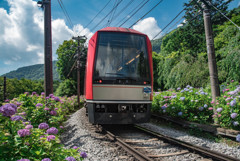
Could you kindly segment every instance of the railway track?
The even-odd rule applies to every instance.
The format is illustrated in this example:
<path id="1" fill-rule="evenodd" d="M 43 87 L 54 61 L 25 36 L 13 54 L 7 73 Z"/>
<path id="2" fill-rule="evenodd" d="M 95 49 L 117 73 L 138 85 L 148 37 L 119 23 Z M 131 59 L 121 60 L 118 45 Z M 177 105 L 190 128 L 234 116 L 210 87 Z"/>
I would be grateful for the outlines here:
<path id="1" fill-rule="evenodd" d="M 143 161 L 164 160 L 174 160 L 174 157 L 179 156 L 184 160 L 186 156 L 192 160 L 207 160 L 236 161 L 240 161 L 240 160 L 227 155 L 222 154 L 208 149 L 203 147 L 198 146 L 176 139 L 150 130 L 143 127 L 139 125 L 135 125 L 133 126 L 118 126 L 118 128 L 111 126 L 96 126 L 98 130 L 105 134 L 112 142 L 114 142 L 121 147 L 130 154 L 137 160 Z"/>
<path id="2" fill-rule="evenodd" d="M 168 117 L 160 116 L 152 114 L 151 113 L 151 118 L 157 121 L 165 121 L 170 122 L 179 126 L 181 126 L 185 128 L 196 128 L 201 129 L 201 130 L 212 134 L 212 135 L 225 137 L 230 139 L 234 141 L 236 140 L 236 137 L 239 132 L 240 131 L 232 130 L 228 130 L 221 128 L 219 128 L 207 125 L 204 125 L 196 123 L 185 121 L 176 120 L 172 118 Z"/>

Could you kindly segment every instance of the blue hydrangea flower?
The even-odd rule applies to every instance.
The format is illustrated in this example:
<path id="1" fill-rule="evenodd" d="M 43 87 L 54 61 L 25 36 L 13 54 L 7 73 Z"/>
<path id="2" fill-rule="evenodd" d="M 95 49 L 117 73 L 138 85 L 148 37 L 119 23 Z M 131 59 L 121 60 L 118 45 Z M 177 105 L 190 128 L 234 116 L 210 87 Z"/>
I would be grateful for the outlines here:
<path id="1" fill-rule="evenodd" d="M 185 99 L 185 97 L 180 97 L 180 99 L 178 100 L 184 101 Z"/>
<path id="2" fill-rule="evenodd" d="M 202 111 L 203 111 L 204 108 L 203 107 L 199 107 L 199 110 Z"/>
<path id="3" fill-rule="evenodd" d="M 215 111 L 220 112 L 222 111 L 222 108 L 216 108 L 218 109 Z"/>
<path id="4" fill-rule="evenodd" d="M 54 127 L 49 128 L 46 132 L 48 133 L 46 134 L 57 134 L 58 133 L 58 129 Z"/>
<path id="5" fill-rule="evenodd" d="M 51 159 L 49 158 L 46 158 L 42 159 L 42 161 L 51 161 Z"/>
<path id="6" fill-rule="evenodd" d="M 234 121 L 233 124 L 234 126 L 238 126 L 239 125 L 238 121 Z"/>
<path id="7" fill-rule="evenodd" d="M 24 137 L 30 135 L 30 133 L 29 129 L 19 129 L 21 130 L 17 130 L 19 131 L 17 132 L 20 137 Z"/>
<path id="8" fill-rule="evenodd" d="M 60 101 L 59 97 L 54 97 L 54 99 L 55 101 L 60 102 Z"/>
<path id="9" fill-rule="evenodd" d="M 207 108 L 209 106 L 206 104 L 205 103 L 204 108 Z"/>
<path id="10" fill-rule="evenodd" d="M 7 104 L 3 105 L 0 109 L 0 114 L 1 112 L 3 116 L 9 117 L 15 114 L 16 113 L 16 109 L 12 106 L 10 105 L 12 104 Z"/>
<path id="11" fill-rule="evenodd" d="M 232 119 L 235 119 L 237 117 L 237 113 L 232 113 L 231 116 Z"/>
<path id="12" fill-rule="evenodd" d="M 178 112 L 178 116 L 182 116 L 183 113 L 182 112 Z"/>
<path id="13" fill-rule="evenodd" d="M 19 120 L 23 121 L 23 118 L 21 116 L 15 115 L 17 116 L 12 116 L 11 119 L 13 121 L 21 121 Z"/>
<path id="14" fill-rule="evenodd" d="M 161 107 L 164 111 L 167 107 L 163 105 L 163 106 Z"/>
<path id="15" fill-rule="evenodd" d="M 39 124 L 38 128 L 41 129 L 48 129 L 49 127 L 50 126 L 46 123 L 43 123 Z"/>
<path id="16" fill-rule="evenodd" d="M 43 104 L 39 103 L 38 104 L 37 102 L 36 107 L 43 106 Z"/>
<path id="17" fill-rule="evenodd" d="M 240 142 L 240 135 L 239 133 L 236 137 L 236 141 Z"/>
<path id="18" fill-rule="evenodd" d="M 54 140 L 55 140 L 55 136 L 54 135 L 50 135 L 48 136 L 47 137 L 47 141 L 51 142 L 49 141 Z"/>
<path id="19" fill-rule="evenodd" d="M 65 159 L 65 160 L 70 161 L 75 161 L 77 160 L 73 157 L 68 157 L 66 158 Z"/>
<path id="20" fill-rule="evenodd" d="M 230 103 L 231 108 L 232 107 L 236 105 L 236 100 L 232 100 Z"/>
<path id="21" fill-rule="evenodd" d="M 87 154 L 85 152 L 81 152 L 80 155 L 82 158 L 87 158 Z"/>
<path id="22" fill-rule="evenodd" d="M 73 149 L 78 149 L 78 147 L 76 146 L 74 146 Z"/>

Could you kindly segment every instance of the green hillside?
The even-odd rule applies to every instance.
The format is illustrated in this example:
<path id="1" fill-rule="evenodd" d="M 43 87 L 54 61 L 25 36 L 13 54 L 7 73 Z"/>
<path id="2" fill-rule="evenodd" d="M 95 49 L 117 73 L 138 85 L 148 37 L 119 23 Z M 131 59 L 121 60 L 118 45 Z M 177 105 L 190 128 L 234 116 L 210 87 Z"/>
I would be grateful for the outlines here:
<path id="1" fill-rule="evenodd" d="M 37 64 L 35 65 L 27 66 L 16 69 L 18 70 L 12 71 L 1 76 L 6 76 L 8 78 L 15 78 L 19 79 L 23 78 L 33 80 L 43 80 L 44 78 L 44 64 Z M 53 80 L 59 80 L 59 75 L 57 71 L 56 61 L 53 61 Z"/>
<path id="2" fill-rule="evenodd" d="M 199 16 L 194 19 L 190 16 L 186 15 L 186 24 L 172 31 L 159 39 L 152 41 L 153 50 L 154 80 L 154 86 L 155 90 L 160 89 L 164 90 L 171 88 L 185 87 L 189 85 L 196 87 L 205 87 L 210 83 L 208 63 L 208 57 L 207 53 L 205 35 L 203 17 Z M 219 83 L 227 83 L 233 80 L 236 81 L 240 81 L 240 42 L 240 31 L 236 26 L 216 11 L 213 10 L 212 15 L 212 25 L 214 36 L 214 41 Z M 239 7 L 229 11 L 225 10 L 225 14 L 237 25 L 240 26 L 240 7 Z"/>

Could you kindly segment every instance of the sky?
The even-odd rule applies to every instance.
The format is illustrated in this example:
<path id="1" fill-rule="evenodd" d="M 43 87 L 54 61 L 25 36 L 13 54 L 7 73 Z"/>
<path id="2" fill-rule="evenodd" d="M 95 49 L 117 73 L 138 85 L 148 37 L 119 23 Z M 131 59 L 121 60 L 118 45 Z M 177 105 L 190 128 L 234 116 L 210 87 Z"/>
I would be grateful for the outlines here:
<path id="1" fill-rule="evenodd" d="M 153 38 L 185 7 L 182 5 L 190 0 L 109 0 L 61 0 L 70 18 L 71 22 L 68 21 L 59 4 L 59 0 L 51 0 L 52 18 L 52 46 L 53 60 L 57 60 L 56 51 L 59 45 L 63 43 L 64 40 L 70 40 L 72 36 L 85 35 L 88 39 L 99 29 L 109 26 L 118 26 L 121 24 L 135 12 L 134 10 L 142 1 L 142 4 L 147 3 L 133 16 L 120 27 L 130 28 L 133 24 L 132 28 L 148 35 L 151 40 Z M 10 71 L 15 70 L 20 67 L 37 64 L 44 64 L 44 23 L 43 10 L 37 6 L 37 0 L 0 0 L 0 75 L 4 74 Z M 169 31 L 170 28 L 174 29 L 185 20 L 181 18 L 184 14 L 184 11 L 174 23 L 174 26 L 170 26 L 156 38 L 158 38 L 165 32 Z M 235 0 L 230 4 L 229 8 L 234 8 L 240 5 L 240 0 Z M 154 6 L 161 1 L 161 3 L 137 23 L 133 25 L 137 21 Z M 115 12 L 106 16 L 118 2 Z M 106 4 L 108 4 L 97 17 L 93 19 L 97 14 Z"/>

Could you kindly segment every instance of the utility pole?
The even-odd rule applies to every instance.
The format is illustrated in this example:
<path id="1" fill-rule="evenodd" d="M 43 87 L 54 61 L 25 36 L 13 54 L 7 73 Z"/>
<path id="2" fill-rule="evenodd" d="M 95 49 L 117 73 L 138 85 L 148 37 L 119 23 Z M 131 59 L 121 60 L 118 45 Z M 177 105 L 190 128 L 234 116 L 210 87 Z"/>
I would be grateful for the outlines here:
<path id="1" fill-rule="evenodd" d="M 86 40 L 85 36 L 79 36 L 75 37 L 72 37 L 72 39 L 77 41 L 78 44 L 77 49 L 77 92 L 78 96 L 77 98 L 79 109 L 80 107 L 80 68 L 82 67 L 81 58 L 81 50 L 80 41 L 83 40 L 85 41 Z"/>
<path id="2" fill-rule="evenodd" d="M 214 44 L 214 40 L 212 28 L 211 17 L 210 8 L 207 2 L 210 0 L 200 0 L 204 3 L 202 5 L 204 10 L 203 11 L 204 24 L 205 28 L 206 41 L 208 58 L 209 71 L 210 75 L 211 89 L 212 96 L 212 100 L 216 105 L 216 97 L 220 96 L 220 89 L 219 84 L 217 67 L 216 62 Z M 214 108 L 214 114 L 216 111 L 215 106 Z M 216 120 L 215 123 L 217 123 Z"/>
<path id="3" fill-rule="evenodd" d="M 45 96 L 49 96 L 48 95 L 53 93 L 53 82 L 52 63 L 52 40 L 51 15 L 51 0 L 44 0 L 40 1 L 37 1 L 38 5 L 42 5 L 40 7 L 44 9 L 44 74 L 45 72 L 44 84 Z"/>
<path id="4" fill-rule="evenodd" d="M 3 99 L 5 102 L 6 98 L 6 76 L 4 76 L 3 90 Z"/>

